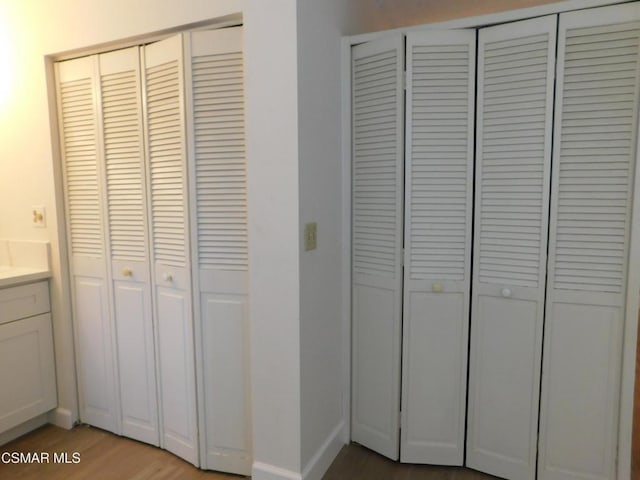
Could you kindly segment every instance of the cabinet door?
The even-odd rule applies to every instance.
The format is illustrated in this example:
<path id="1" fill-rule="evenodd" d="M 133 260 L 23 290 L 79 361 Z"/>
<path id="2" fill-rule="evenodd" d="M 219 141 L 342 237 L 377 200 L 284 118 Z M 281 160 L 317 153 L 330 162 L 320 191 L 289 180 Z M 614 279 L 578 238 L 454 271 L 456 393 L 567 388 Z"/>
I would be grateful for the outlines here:
<path id="1" fill-rule="evenodd" d="M 3 432 L 56 407 L 56 388 L 51 315 L 47 313 L 0 325 L 0 383 L 3 387 L 0 391 L 0 432 Z"/>
<path id="2" fill-rule="evenodd" d="M 547 246 L 553 93 L 556 39 L 556 17 L 552 16 L 485 29 L 479 31 L 475 222 L 467 451 L 467 463 L 470 467 L 513 480 L 533 479 L 535 475 Z"/>
<path id="3" fill-rule="evenodd" d="M 247 224 L 242 35 L 242 27 L 189 33 L 185 57 L 190 58 L 187 93 L 189 143 L 194 148 L 189 156 L 192 232 L 194 243 L 193 262 L 196 320 L 196 341 L 200 371 L 202 463 L 204 468 L 247 475 L 251 473 L 249 330 L 247 311 L 248 277 L 247 266 Z"/>
<path id="4" fill-rule="evenodd" d="M 114 315 L 119 371 L 118 378 L 122 428 L 123 435 L 155 445 L 159 443 L 155 362 L 148 253 L 141 94 L 140 89 L 140 64 L 138 47 L 99 55 L 101 107 L 101 123 L 105 168 L 105 182 Z"/>
<path id="5" fill-rule="evenodd" d="M 640 40 L 640 8 L 635 4 L 562 14 L 560 18 L 555 122 L 549 262 L 542 392 L 539 478 L 546 480 L 615 479 L 622 345 L 625 317 L 631 202 L 636 159 Z"/>
<path id="6" fill-rule="evenodd" d="M 61 144 L 63 167 L 68 246 L 70 261 L 70 268 L 79 391 L 80 417 L 82 421 L 101 428 L 119 433 L 119 413 L 115 378 L 114 337 L 109 305 L 109 293 L 104 220 L 102 161 L 99 145 L 98 112 L 98 93 L 96 88 L 97 68 L 97 57 L 91 56 L 56 64 L 59 124 L 61 128 Z"/>
<path id="7" fill-rule="evenodd" d="M 402 85 L 404 44 L 401 36 L 356 45 L 352 50 L 352 317 L 352 439 L 397 461 L 399 453 L 399 421 L 402 291 L 403 147 L 403 114 L 404 94 Z"/>
<path id="8" fill-rule="evenodd" d="M 183 80 L 182 35 L 144 46 L 144 77 L 146 136 L 148 167 L 148 190 L 150 209 L 150 227 L 152 254 L 152 273 L 155 302 L 156 335 L 161 413 L 161 446 L 196 465 L 198 461 L 195 370 L 191 286 L 189 260 L 189 232 L 187 212 L 186 157 Z"/>
<path id="9" fill-rule="evenodd" d="M 476 31 L 439 31 L 408 34 L 407 39 L 407 79 L 405 217 L 405 256 L 404 287 L 401 458 L 402 462 L 463 465 L 464 455 L 469 305 L 473 176 Z"/>

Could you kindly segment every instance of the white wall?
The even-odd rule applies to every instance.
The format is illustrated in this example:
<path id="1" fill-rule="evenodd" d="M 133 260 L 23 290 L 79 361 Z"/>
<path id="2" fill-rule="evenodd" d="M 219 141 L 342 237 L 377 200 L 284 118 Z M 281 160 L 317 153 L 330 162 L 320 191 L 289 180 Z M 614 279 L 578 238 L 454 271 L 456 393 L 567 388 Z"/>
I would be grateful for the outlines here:
<path id="1" fill-rule="evenodd" d="M 3 59 L 2 78 L 0 85 L 0 238 L 50 241 L 52 245 L 53 274 L 52 291 L 58 398 L 62 414 L 66 411 L 70 414 L 57 420 L 64 422 L 77 419 L 77 403 L 71 322 L 68 293 L 63 286 L 56 205 L 44 57 L 49 54 L 81 49 L 223 16 L 242 11 L 242 0 L 191 0 L 180 2 L 169 0 L 55 0 L 0 0 L 0 49 Z M 39 229 L 31 227 L 31 205 L 44 205 L 47 213 L 47 228 Z"/>
<path id="2" fill-rule="evenodd" d="M 560 0 L 457 0 L 453 1 L 433 0 L 349 0 L 353 13 L 355 22 L 351 33 L 362 33 L 439 22 L 466 17 L 477 16 L 504 11 L 524 8 L 541 5 L 547 3 L 556 3 Z"/>
<path id="3" fill-rule="evenodd" d="M 347 10 L 349 2 L 338 0 L 327 1 L 305 0 L 298 2 L 298 95 L 300 231 L 300 303 L 301 435 L 301 453 L 303 472 L 313 477 L 316 469 L 321 471 L 323 456 L 333 457 L 342 444 L 342 428 L 347 417 L 343 410 L 344 388 L 344 370 L 350 366 L 342 362 L 342 307 L 344 296 L 350 294 L 349 285 L 342 285 L 342 204 L 341 111 L 340 44 L 342 35 L 348 31 L 352 18 Z M 304 252 L 303 231 L 306 222 L 317 222 L 317 250 Z"/>
<path id="4" fill-rule="evenodd" d="M 249 0 L 245 9 L 245 64 L 249 237 L 249 272 L 250 280 L 249 315 L 251 323 L 254 479 L 296 478 L 300 470 L 300 325 L 298 224 L 298 102 L 296 28 L 296 0 Z"/>

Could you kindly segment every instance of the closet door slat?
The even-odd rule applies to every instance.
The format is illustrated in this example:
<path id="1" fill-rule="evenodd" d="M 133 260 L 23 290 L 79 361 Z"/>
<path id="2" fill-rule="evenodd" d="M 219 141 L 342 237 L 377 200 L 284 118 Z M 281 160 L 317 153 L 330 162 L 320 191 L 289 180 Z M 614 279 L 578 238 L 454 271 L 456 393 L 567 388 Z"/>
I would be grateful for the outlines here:
<path id="1" fill-rule="evenodd" d="M 404 286 L 401 461 L 411 463 L 463 465 L 464 453 L 470 275 L 475 95 L 475 64 L 476 36 L 474 31 L 437 31 L 411 34 L 407 36 L 406 151 L 405 200 L 405 257 Z"/>
<path id="2" fill-rule="evenodd" d="M 400 363 L 401 348 L 402 272 L 403 124 L 404 91 L 402 86 L 404 45 L 401 35 L 356 46 L 352 50 L 352 318 L 353 324 L 352 439 L 396 461 L 399 455 Z"/>
<path id="3" fill-rule="evenodd" d="M 467 445 L 467 463 L 470 467 L 498 476 L 516 480 L 534 479 L 535 475 L 546 265 L 553 100 L 556 36 L 556 17 L 552 16 L 481 29 L 479 33 L 474 253 Z"/>
<path id="4" fill-rule="evenodd" d="M 560 14 L 555 122 L 549 258 L 549 281 L 547 297 L 540 431 L 539 478 L 545 480 L 615 479 L 622 343 L 625 322 L 626 290 L 633 181 L 635 173 L 639 92 L 640 12 L 636 5 L 631 4 Z"/>

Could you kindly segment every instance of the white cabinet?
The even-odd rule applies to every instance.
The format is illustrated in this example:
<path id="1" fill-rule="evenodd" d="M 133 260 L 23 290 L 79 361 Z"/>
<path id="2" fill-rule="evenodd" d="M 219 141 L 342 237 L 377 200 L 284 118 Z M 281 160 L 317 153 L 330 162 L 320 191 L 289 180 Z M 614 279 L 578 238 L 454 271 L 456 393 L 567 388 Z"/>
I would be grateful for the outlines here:
<path id="1" fill-rule="evenodd" d="M 0 432 L 4 432 L 56 407 L 57 403 L 56 392 L 52 329 L 49 302 L 48 281 L 42 281 L 36 283 L 0 289 L 0 386 Z"/>
<path id="2" fill-rule="evenodd" d="M 247 293 L 246 210 L 243 97 L 242 36 L 240 27 L 181 34 L 147 45 L 61 62 L 56 65 L 59 111 L 77 350 L 81 420 L 111 431 L 165 448 L 196 465 L 243 474 L 251 473 L 246 299 Z"/>

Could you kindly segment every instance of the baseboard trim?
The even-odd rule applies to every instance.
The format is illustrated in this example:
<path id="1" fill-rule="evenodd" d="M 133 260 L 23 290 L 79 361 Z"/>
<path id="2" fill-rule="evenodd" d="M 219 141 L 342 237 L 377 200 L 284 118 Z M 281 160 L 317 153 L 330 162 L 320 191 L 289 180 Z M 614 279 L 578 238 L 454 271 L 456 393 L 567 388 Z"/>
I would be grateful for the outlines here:
<path id="1" fill-rule="evenodd" d="M 344 424 L 342 420 L 332 431 L 325 441 L 303 469 L 302 480 L 320 480 L 345 444 L 343 440 Z"/>
<path id="2" fill-rule="evenodd" d="M 252 480 L 302 480 L 302 476 L 298 473 L 272 465 L 254 461 L 252 469 Z"/>
<path id="3" fill-rule="evenodd" d="M 318 450 L 309 461 L 303 470 L 302 474 L 261 462 L 254 462 L 252 469 L 252 480 L 320 480 L 345 444 L 343 439 L 344 425 L 344 421 L 341 421 L 333 430 Z"/>
<path id="4" fill-rule="evenodd" d="M 59 407 L 54 410 L 50 412 L 49 422 L 59 427 L 69 430 L 74 426 L 75 422 L 73 418 L 72 414 L 70 410 L 63 408 Z"/>

